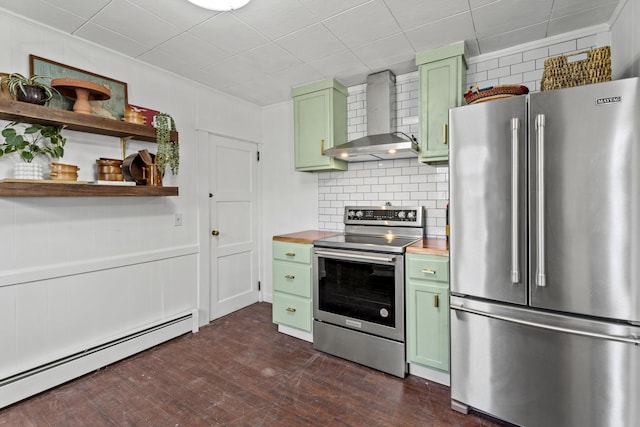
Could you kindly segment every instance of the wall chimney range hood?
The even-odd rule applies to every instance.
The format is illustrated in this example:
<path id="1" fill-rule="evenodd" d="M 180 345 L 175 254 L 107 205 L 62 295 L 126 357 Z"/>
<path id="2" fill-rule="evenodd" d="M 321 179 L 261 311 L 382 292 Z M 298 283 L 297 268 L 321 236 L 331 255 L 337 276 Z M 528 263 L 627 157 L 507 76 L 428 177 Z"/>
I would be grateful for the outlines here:
<path id="1" fill-rule="evenodd" d="M 387 70 L 367 76 L 366 96 L 367 126 L 367 136 L 353 140 L 341 145 L 325 150 L 324 155 L 339 158 L 346 161 L 370 161 L 417 157 L 419 149 L 416 139 L 401 132 L 391 132 L 395 116 L 395 76 L 391 71 Z"/>

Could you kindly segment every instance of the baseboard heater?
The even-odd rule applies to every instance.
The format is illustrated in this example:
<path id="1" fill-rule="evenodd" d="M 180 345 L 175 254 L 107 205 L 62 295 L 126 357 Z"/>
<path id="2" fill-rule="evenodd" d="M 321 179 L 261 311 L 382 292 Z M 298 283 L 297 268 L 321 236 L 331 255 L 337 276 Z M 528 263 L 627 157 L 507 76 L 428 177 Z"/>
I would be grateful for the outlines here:
<path id="1" fill-rule="evenodd" d="M 84 350 L 59 359 L 4 378 L 0 380 L 0 408 L 4 407 L 41 392 L 135 354 L 188 332 L 198 332 L 197 309 L 190 312 L 181 314 L 160 322 L 153 324 L 124 336 L 116 338 Z"/>

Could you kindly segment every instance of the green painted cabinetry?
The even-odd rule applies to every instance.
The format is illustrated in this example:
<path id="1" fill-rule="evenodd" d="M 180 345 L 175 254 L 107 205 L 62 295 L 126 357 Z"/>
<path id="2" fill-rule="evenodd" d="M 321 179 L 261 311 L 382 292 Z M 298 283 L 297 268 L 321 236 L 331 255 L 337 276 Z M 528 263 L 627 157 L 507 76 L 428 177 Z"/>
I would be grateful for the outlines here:
<path id="1" fill-rule="evenodd" d="M 448 161 L 448 112 L 449 108 L 457 107 L 463 104 L 463 95 L 466 85 L 466 64 L 464 42 L 458 43 L 416 54 L 416 63 L 419 69 L 419 111 L 420 133 L 420 153 L 419 160 L 426 163 L 439 163 Z"/>
<path id="2" fill-rule="evenodd" d="M 311 282 L 312 278 L 311 269 L 311 263 L 312 245 L 277 241 L 273 241 L 273 303 L 272 310 L 273 322 L 307 332 L 311 332 L 312 325 Z"/>
<path id="3" fill-rule="evenodd" d="M 406 327 L 407 357 L 409 363 L 416 363 L 423 366 L 437 369 L 444 372 L 449 372 L 450 329 L 449 324 L 449 283 L 448 276 L 449 266 L 448 257 L 416 254 L 407 254 L 405 259 L 406 265 L 406 295 L 407 323 Z"/>
<path id="4" fill-rule="evenodd" d="M 312 172 L 317 171 L 347 170 L 347 162 L 323 155 L 324 150 L 347 142 L 347 89 L 332 78 L 294 88 L 292 92 L 294 104 L 294 136 L 295 170 Z"/>

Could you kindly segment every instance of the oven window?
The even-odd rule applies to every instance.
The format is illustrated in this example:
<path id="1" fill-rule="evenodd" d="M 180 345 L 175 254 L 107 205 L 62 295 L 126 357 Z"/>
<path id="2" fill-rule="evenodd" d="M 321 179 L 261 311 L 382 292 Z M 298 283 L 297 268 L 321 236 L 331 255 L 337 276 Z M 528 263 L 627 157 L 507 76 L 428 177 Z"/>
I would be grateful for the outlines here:
<path id="1" fill-rule="evenodd" d="M 391 265 L 384 265 L 362 262 L 349 261 L 324 258 L 319 258 L 319 271 L 318 306 L 319 310 L 391 327 L 395 327 L 395 267 Z"/>

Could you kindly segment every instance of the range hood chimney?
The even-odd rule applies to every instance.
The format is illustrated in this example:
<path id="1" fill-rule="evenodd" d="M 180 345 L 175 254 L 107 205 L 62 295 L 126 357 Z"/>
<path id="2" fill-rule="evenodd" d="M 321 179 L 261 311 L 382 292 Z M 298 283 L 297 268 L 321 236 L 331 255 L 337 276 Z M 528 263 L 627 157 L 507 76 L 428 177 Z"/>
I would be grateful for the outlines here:
<path id="1" fill-rule="evenodd" d="M 367 76 L 366 94 L 367 126 L 367 136 L 343 144 L 326 150 L 324 154 L 328 156 L 335 157 L 348 161 L 368 161 L 416 157 L 419 149 L 415 139 L 399 132 L 391 132 L 395 119 L 395 76 L 391 71 L 387 70 Z"/>

